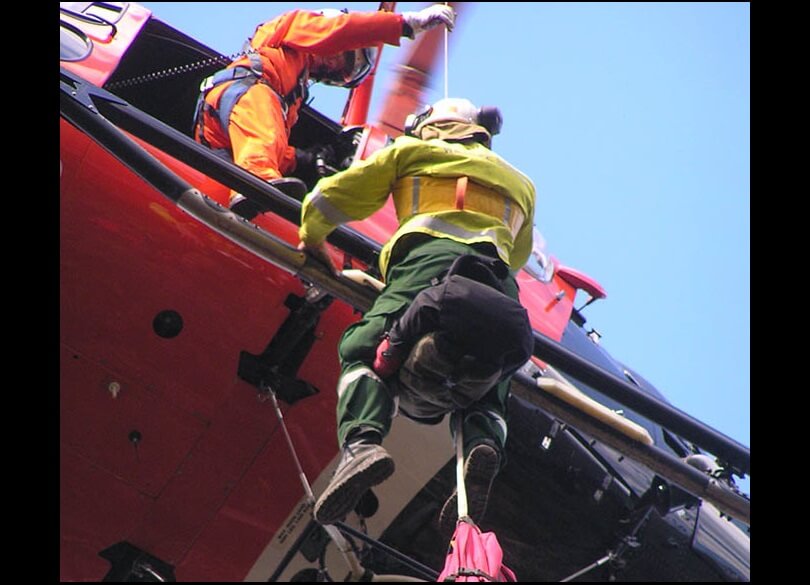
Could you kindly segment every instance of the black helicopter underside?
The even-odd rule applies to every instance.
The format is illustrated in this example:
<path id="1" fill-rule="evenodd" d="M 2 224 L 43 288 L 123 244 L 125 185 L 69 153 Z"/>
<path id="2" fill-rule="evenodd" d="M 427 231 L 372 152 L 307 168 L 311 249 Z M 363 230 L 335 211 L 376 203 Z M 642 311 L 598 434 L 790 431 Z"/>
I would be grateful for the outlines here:
<path id="1" fill-rule="evenodd" d="M 575 435 L 565 431 L 558 432 L 546 450 L 540 444 L 552 428 L 555 420 L 533 406 L 513 397 L 510 407 L 510 428 L 506 465 L 495 481 L 485 518 L 480 523 L 482 530 L 495 532 L 504 552 L 504 561 L 522 581 L 560 581 L 604 558 L 610 552 L 623 552 L 618 557 L 581 575 L 578 581 L 724 581 L 723 576 L 690 548 L 696 512 L 694 507 L 661 515 L 657 507 L 634 495 L 613 474 L 606 482 L 609 472 Z M 417 495 L 401 513 L 380 539 L 383 543 L 420 562 L 439 571 L 444 564 L 447 542 L 436 530 L 436 521 L 440 509 L 455 484 L 455 461 L 451 460 Z M 373 550 L 363 561 L 366 567 L 379 574 L 396 572 L 418 576 L 381 551 Z"/>

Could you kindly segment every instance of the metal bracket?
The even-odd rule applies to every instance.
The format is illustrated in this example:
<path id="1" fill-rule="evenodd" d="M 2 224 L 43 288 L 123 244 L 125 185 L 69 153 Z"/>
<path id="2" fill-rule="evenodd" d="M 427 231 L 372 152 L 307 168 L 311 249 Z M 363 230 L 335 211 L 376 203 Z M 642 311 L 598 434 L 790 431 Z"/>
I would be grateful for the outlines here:
<path id="1" fill-rule="evenodd" d="M 240 378 L 260 389 L 264 385 L 272 386 L 279 398 L 289 404 L 318 393 L 318 389 L 297 377 L 298 370 L 311 349 L 316 339 L 315 330 L 321 314 L 333 301 L 333 297 L 320 293 L 317 288 L 311 287 L 304 298 L 290 293 L 285 302 L 285 306 L 290 309 L 290 313 L 262 353 L 257 355 L 241 350 L 237 373 Z"/>
<path id="2" fill-rule="evenodd" d="M 126 541 L 121 541 L 101 551 L 98 555 L 110 562 L 112 566 L 109 571 L 101 581 L 105 582 L 175 582 L 174 566 L 163 561 L 142 550 Z"/>
<path id="3" fill-rule="evenodd" d="M 550 429 L 547 435 L 545 435 L 540 444 L 541 448 L 545 450 L 549 450 L 552 442 L 554 438 L 556 438 L 557 434 L 565 429 L 566 425 L 557 420 L 554 420 Z"/>

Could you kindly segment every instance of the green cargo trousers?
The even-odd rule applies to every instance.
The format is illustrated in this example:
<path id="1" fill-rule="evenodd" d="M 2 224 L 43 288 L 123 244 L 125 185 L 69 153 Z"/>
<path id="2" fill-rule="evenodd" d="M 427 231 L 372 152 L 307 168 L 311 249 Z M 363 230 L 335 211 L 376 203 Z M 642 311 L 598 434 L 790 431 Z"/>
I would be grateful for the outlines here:
<path id="1" fill-rule="evenodd" d="M 361 427 L 376 429 L 384 437 L 389 433 L 396 406 L 394 398 L 385 384 L 372 369 L 377 347 L 383 335 L 423 289 L 434 284 L 459 256 L 472 253 L 481 254 L 481 247 L 468 245 L 442 238 L 426 238 L 423 242 L 413 246 L 402 259 L 389 267 L 387 285 L 370 309 L 361 320 L 348 327 L 338 345 L 341 373 L 338 382 L 337 424 L 339 445 L 343 445 L 351 432 Z M 510 384 L 508 379 L 493 387 L 480 401 L 461 411 L 452 413 L 450 429 L 456 429 L 455 416 L 462 416 L 465 455 L 474 445 L 484 441 L 493 443 L 501 455 L 501 463 L 505 462 L 504 448 L 507 436 L 506 415 Z M 518 286 L 511 274 L 505 281 L 506 293 L 518 301 Z"/>

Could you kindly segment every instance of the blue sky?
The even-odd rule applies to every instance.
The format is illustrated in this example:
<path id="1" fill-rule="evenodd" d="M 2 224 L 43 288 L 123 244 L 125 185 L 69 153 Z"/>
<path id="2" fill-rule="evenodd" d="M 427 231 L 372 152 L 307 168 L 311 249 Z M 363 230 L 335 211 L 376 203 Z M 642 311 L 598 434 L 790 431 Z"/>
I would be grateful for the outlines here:
<path id="1" fill-rule="evenodd" d="M 673 405 L 745 445 L 750 447 L 750 5 L 746 3 L 466 3 L 454 32 L 450 34 L 448 94 L 471 99 L 477 105 L 498 105 L 504 114 L 503 133 L 494 139 L 494 149 L 533 179 L 538 190 L 536 224 L 546 239 L 548 252 L 564 264 L 588 274 L 603 285 L 609 297 L 584 309 L 589 325 L 601 332 L 603 346 L 658 387 Z M 257 24 L 293 8 L 343 8 L 375 11 L 378 3 L 178 3 L 144 2 L 159 18 L 226 55 L 236 54 Z M 379 113 L 393 65 L 406 54 L 408 39 L 400 48 L 385 46 L 369 119 Z M 313 107 L 338 120 L 347 91 L 315 85 Z M 429 103 L 445 96 L 442 59 L 424 102 Z M 398 3 L 398 11 L 417 10 L 428 3 Z M 750 495 L 749 478 L 739 483 Z"/>

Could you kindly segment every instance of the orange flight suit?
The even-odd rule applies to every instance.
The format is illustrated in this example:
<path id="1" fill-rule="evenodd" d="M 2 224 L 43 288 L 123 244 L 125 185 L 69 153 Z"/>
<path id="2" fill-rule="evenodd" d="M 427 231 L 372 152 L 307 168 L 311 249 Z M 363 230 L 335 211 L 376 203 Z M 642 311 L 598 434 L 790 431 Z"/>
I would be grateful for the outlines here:
<path id="1" fill-rule="evenodd" d="M 250 43 L 261 59 L 262 82 L 253 84 L 232 108 L 226 133 L 221 127 L 217 116 L 204 109 L 202 138 L 212 148 L 230 148 L 237 165 L 266 180 L 278 178 L 295 170 L 295 150 L 288 142 L 290 130 L 296 122 L 303 98 L 302 92 L 292 93 L 298 88 L 307 85 L 311 55 L 328 56 L 351 50 L 385 43 L 397 46 L 403 33 L 403 19 L 401 14 L 385 12 L 351 12 L 332 17 L 305 10 L 294 10 L 258 26 Z M 215 109 L 219 107 L 222 94 L 233 81 L 228 81 L 211 88 L 205 96 L 205 103 Z M 251 68 L 250 59 L 245 55 L 227 66 Z M 286 95 L 288 101 L 286 115 L 282 103 Z M 195 137 L 200 141 L 199 131 L 195 131 Z"/>

